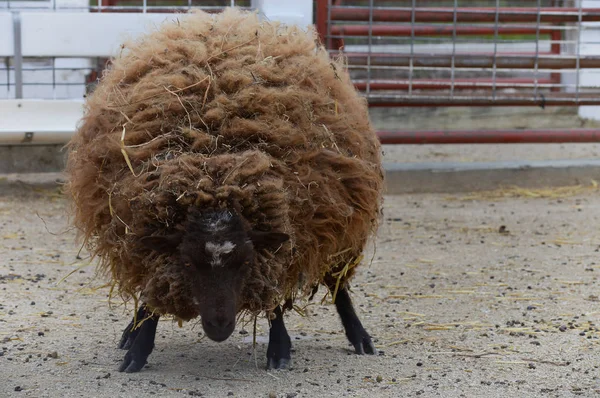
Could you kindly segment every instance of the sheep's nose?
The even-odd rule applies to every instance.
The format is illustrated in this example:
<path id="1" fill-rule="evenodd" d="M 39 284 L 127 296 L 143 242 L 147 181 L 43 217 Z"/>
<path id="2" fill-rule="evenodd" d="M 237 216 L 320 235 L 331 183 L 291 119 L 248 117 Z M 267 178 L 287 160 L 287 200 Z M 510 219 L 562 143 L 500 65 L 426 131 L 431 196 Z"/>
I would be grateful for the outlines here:
<path id="1" fill-rule="evenodd" d="M 216 328 L 226 329 L 231 327 L 232 325 L 233 327 L 233 321 L 226 319 L 228 318 L 222 317 L 218 317 L 216 318 L 207 320 L 207 324 L 211 327 Z"/>
<path id="2" fill-rule="evenodd" d="M 210 339 L 214 341 L 219 342 L 226 340 L 232 333 L 235 327 L 235 320 L 232 320 L 226 317 L 216 317 L 202 320 L 203 328 L 206 334 Z"/>

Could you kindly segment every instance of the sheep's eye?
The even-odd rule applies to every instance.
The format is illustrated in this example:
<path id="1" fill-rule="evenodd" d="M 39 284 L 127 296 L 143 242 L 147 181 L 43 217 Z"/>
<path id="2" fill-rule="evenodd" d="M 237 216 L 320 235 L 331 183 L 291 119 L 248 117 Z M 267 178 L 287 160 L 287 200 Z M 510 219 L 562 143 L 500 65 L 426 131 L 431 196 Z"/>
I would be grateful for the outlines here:
<path id="1" fill-rule="evenodd" d="M 183 266 L 187 267 L 191 267 L 192 264 L 189 262 L 187 262 L 183 264 L 185 265 Z"/>

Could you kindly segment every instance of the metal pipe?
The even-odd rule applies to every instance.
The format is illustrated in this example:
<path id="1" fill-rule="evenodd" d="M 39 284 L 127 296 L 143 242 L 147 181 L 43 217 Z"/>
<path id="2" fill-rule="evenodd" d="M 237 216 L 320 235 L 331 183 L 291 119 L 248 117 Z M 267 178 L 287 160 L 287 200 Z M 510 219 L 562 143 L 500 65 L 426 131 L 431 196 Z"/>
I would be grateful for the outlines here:
<path id="1" fill-rule="evenodd" d="M 504 54 L 495 56 L 491 54 L 463 54 L 459 53 L 454 56 L 454 68 L 473 68 L 478 69 L 494 67 L 494 60 L 498 69 L 531 69 L 535 67 L 536 58 L 534 54 L 529 55 L 519 54 Z M 371 66 L 400 67 L 410 67 L 447 68 L 452 67 L 452 54 L 417 54 L 413 55 L 400 53 L 371 53 Z M 593 69 L 600 68 L 600 56 L 558 56 L 541 52 L 538 61 L 538 70 L 549 69 L 553 70 L 570 69 L 576 69 L 579 64 L 579 68 Z M 367 64 L 367 53 L 349 52 L 344 54 L 350 66 L 363 66 Z"/>
<path id="2" fill-rule="evenodd" d="M 504 130 L 455 130 L 405 131 L 401 130 L 395 131 L 379 131 L 377 134 L 382 144 L 493 144 L 558 143 L 583 143 L 600 142 L 600 129 L 566 129 L 528 130 L 506 129 Z"/>
<path id="3" fill-rule="evenodd" d="M 503 23 L 522 22 L 537 22 L 538 7 L 532 7 L 506 8 L 502 7 L 498 11 L 498 20 Z M 542 23 L 563 23 L 578 22 L 578 8 L 540 7 L 540 17 Z M 461 22 L 494 22 L 496 17 L 496 7 L 470 7 L 464 8 L 457 8 L 457 19 Z M 453 22 L 454 7 L 418 8 L 414 10 L 415 22 Z M 411 22 L 413 9 L 406 8 L 381 8 L 373 10 L 373 19 L 377 22 Z M 331 7 L 331 19 L 337 21 L 369 21 L 369 9 L 360 7 Z M 600 8 L 586 8 L 581 18 L 585 22 L 600 21 Z"/>
<path id="4" fill-rule="evenodd" d="M 408 94 L 411 95 L 413 91 L 412 85 L 412 81 L 414 78 L 414 69 L 413 60 L 415 53 L 415 39 L 414 35 L 415 17 L 414 11 L 416 8 L 416 0 L 412 0 L 411 15 L 411 20 L 410 24 L 411 28 L 410 45 L 410 63 L 408 67 L 409 69 L 409 83 Z"/>
<path id="5" fill-rule="evenodd" d="M 496 88 L 497 70 L 497 66 L 496 59 L 498 55 L 498 47 L 499 35 L 498 30 L 499 24 L 499 20 L 500 0 L 496 0 L 495 5 L 495 12 L 494 25 L 495 29 L 494 34 L 494 44 L 493 59 L 492 74 L 493 78 L 492 97 L 495 99 L 497 91 Z M 539 57 L 539 51 L 535 56 Z"/>
<path id="6" fill-rule="evenodd" d="M 328 4 L 328 0 L 317 0 L 316 9 L 316 28 L 321 42 L 325 43 L 327 28 Z"/>
<path id="7" fill-rule="evenodd" d="M 561 53 L 561 49 L 562 33 L 560 30 L 555 30 L 550 34 L 551 40 L 551 53 L 555 54 L 555 55 L 560 57 Z M 561 73 L 552 73 L 551 76 L 552 81 L 557 84 L 560 84 L 562 80 L 562 76 Z M 560 87 L 555 87 L 551 89 L 554 91 L 560 91 Z M 538 68 L 540 63 L 538 57 Z"/>
<path id="8" fill-rule="evenodd" d="M 452 25 L 418 26 L 413 27 L 400 25 L 374 25 L 372 28 L 372 35 L 379 36 L 387 36 L 406 37 L 412 35 L 416 37 L 431 36 L 452 36 L 455 34 L 458 36 L 469 36 L 494 35 L 496 28 L 493 26 L 456 26 Z M 331 35 L 335 37 L 352 36 L 368 36 L 370 31 L 369 25 L 334 25 L 330 27 Z M 499 34 L 511 35 L 536 34 L 537 30 L 536 26 L 505 26 L 497 28 Z M 556 29 L 555 27 L 543 26 L 539 28 L 539 34 L 549 34 Z"/>
<path id="9" fill-rule="evenodd" d="M 539 49 L 541 21 L 541 0 L 537 0 L 536 26 L 535 39 L 535 54 L 534 77 L 534 97 L 537 98 L 539 93 L 538 86 L 539 59 L 539 55 L 540 49 Z M 550 33 L 554 33 L 554 29 L 553 31 Z"/>
<path id="10" fill-rule="evenodd" d="M 329 49 L 335 49 L 332 44 L 331 25 L 330 11 L 333 4 L 332 5 L 332 0 L 327 0 L 327 7 L 326 28 L 325 33 L 326 31 L 325 37 L 326 41 L 325 43 L 325 47 Z"/>
<path id="11" fill-rule="evenodd" d="M 596 93 L 584 93 L 548 92 L 535 97 L 530 93 L 500 93 L 494 98 L 481 92 L 462 92 L 455 96 L 414 93 L 412 95 L 380 93 L 372 94 L 366 97 L 370 107 L 393 107 L 402 106 L 407 107 L 414 106 L 418 107 L 459 106 L 538 106 L 542 108 L 549 106 L 569 106 L 592 105 L 600 105 L 600 96 Z"/>
<path id="12" fill-rule="evenodd" d="M 475 78 L 473 79 L 454 79 L 454 83 L 451 79 L 412 79 L 412 89 L 417 90 L 438 90 L 449 89 L 452 87 L 457 90 L 470 90 L 483 89 L 488 90 L 494 87 L 498 89 L 514 88 L 515 89 L 534 89 L 534 80 L 525 78 Z M 368 84 L 371 90 L 408 90 L 411 85 L 410 79 L 400 80 L 371 80 Z M 366 90 L 368 82 L 359 80 L 354 80 L 354 86 L 359 90 Z M 554 83 L 551 78 L 543 79 L 537 79 L 538 86 L 550 85 Z"/>
<path id="13" fill-rule="evenodd" d="M 90 6 L 88 10 L 92 13 L 100 12 L 105 13 L 139 13 L 144 10 L 144 6 L 118 6 L 105 5 L 101 6 Z M 147 5 L 145 8 L 147 13 L 181 13 L 179 12 L 189 11 L 191 5 L 174 6 L 169 7 L 161 6 L 153 6 Z M 209 13 L 219 13 L 224 11 L 224 8 L 220 7 L 201 7 L 202 11 Z M 238 7 L 239 9 L 252 10 L 250 7 Z"/>
<path id="14" fill-rule="evenodd" d="M 326 48 L 328 49 L 340 51 L 344 46 L 344 39 L 339 37 L 338 38 L 334 38 L 331 32 L 331 26 L 332 28 L 331 20 L 330 11 L 333 6 L 338 6 L 342 4 L 342 0 L 328 0 L 327 5 L 327 18 L 325 35 L 326 39 Z M 370 38 L 373 35 L 369 35 Z"/>
<path id="15" fill-rule="evenodd" d="M 14 52 L 13 62 L 15 77 L 15 98 L 19 99 L 23 98 L 23 67 L 22 44 L 22 40 L 21 21 L 20 14 L 17 10 L 12 12 L 13 30 L 13 54 Z"/>

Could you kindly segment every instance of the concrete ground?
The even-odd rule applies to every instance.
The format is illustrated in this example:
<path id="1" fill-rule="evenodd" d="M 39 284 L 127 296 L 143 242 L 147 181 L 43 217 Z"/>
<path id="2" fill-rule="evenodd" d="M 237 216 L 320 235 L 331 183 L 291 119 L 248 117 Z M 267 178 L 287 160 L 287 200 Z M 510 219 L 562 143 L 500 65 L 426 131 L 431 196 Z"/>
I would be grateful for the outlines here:
<path id="1" fill-rule="evenodd" d="M 323 289 L 308 307 L 308 316 L 289 315 L 286 320 L 295 347 L 293 370 L 273 373 L 264 370 L 268 323 L 259 318 L 255 349 L 252 344 L 252 324 L 240 324 L 231 339 L 218 345 L 203 338 L 201 326 L 191 323 L 180 327 L 169 321 L 160 322 L 156 348 L 143 372 L 127 376 L 116 371 L 124 353 L 116 348 L 121 332 L 130 319 L 132 306 L 125 308 L 115 299 L 110 307 L 104 279 L 94 277 L 94 267 L 75 242 L 75 232 L 68 227 L 68 205 L 55 186 L 60 174 L 0 176 L 0 396 L 53 397 L 147 397 L 153 396 L 258 397 L 401 397 L 543 397 L 600 396 L 598 344 L 600 316 L 598 284 L 600 237 L 596 227 L 600 213 L 600 197 L 591 180 L 600 180 L 599 144 L 552 144 L 548 145 L 434 145 L 385 147 L 385 161 L 409 174 L 393 173 L 404 191 L 410 184 L 422 193 L 429 181 L 439 193 L 387 196 L 380 234 L 354 281 L 353 296 L 361 319 L 376 341 L 381 355 L 360 357 L 350 350 L 333 306 L 319 304 Z M 378 129 L 540 128 L 594 127 L 594 123 L 580 119 L 570 109 L 541 110 L 458 108 L 448 109 L 371 110 Z M 42 163 L 32 161 L 25 148 L 2 148 L 0 172 L 11 171 L 12 164 L 28 169 L 28 163 L 39 165 L 29 171 L 60 169 L 62 163 L 59 147 L 35 150 Z M 528 166 L 507 171 L 507 164 L 549 161 L 564 172 L 543 175 Z M 458 166 L 478 167 L 482 164 L 490 166 L 491 174 L 470 175 Z M 485 193 L 471 193 L 486 187 L 525 185 L 528 189 L 508 189 Z M 568 174 L 563 166 L 571 161 L 591 164 Z M 556 185 L 581 184 L 570 188 L 533 189 Z"/>
<path id="2" fill-rule="evenodd" d="M 169 320 L 160 322 L 156 347 L 147 367 L 137 374 L 123 374 L 116 371 L 124 353 L 116 348 L 122 329 L 129 322 L 131 307 L 123 308 L 116 299 L 110 308 L 103 279 L 97 279 L 84 253 L 79 257 L 74 231 L 68 228 L 68 206 L 56 188 L 6 183 L 0 199 L 0 397 L 174 397 L 193 396 L 216 397 L 471 397 L 588 397 L 600 395 L 598 343 L 600 319 L 598 278 L 600 237 L 597 227 L 600 216 L 600 194 L 591 188 L 538 191 L 513 190 L 484 194 L 435 194 L 388 196 L 374 256 L 370 252 L 353 283 L 353 295 L 361 320 L 374 337 L 380 356 L 356 356 L 349 348 L 333 306 L 318 304 L 325 291 L 321 290 L 306 317 L 291 314 L 286 320 L 295 348 L 293 370 L 269 372 L 264 370 L 268 331 L 265 319 L 258 319 L 257 346 L 252 348 L 252 324 L 238 326 L 231 339 L 218 345 L 203 338 L 201 326 L 189 323 L 180 328 Z"/>

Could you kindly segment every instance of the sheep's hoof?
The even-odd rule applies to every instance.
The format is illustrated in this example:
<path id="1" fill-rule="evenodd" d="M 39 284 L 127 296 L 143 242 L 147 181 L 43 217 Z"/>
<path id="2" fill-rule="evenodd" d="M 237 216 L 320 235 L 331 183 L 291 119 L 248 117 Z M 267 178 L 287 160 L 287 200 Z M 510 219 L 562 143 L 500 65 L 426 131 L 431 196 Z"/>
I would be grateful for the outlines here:
<path id="1" fill-rule="evenodd" d="M 268 348 L 267 349 L 267 370 L 276 369 L 291 369 L 291 349 L 292 347 L 291 340 L 285 326 L 283 319 L 283 310 L 279 306 L 274 310 L 275 318 L 271 322 Z"/>
<path id="2" fill-rule="evenodd" d="M 267 369 L 270 370 L 286 370 L 291 368 L 292 361 L 288 358 L 268 358 Z"/>
<path id="3" fill-rule="evenodd" d="M 347 334 L 348 339 L 355 348 L 355 353 L 359 355 L 369 354 L 370 355 L 377 355 L 377 350 L 370 336 L 360 323 L 360 321 L 357 321 L 353 328 L 350 329 L 350 333 Z"/>
<path id="4" fill-rule="evenodd" d="M 291 341 L 288 337 L 281 340 L 283 341 L 270 341 L 267 351 L 267 369 L 270 370 L 274 369 L 279 370 L 291 369 L 292 365 L 291 354 Z"/>
<path id="5" fill-rule="evenodd" d="M 141 360 L 136 360 L 130 352 L 128 352 L 125 357 L 120 367 L 119 368 L 119 372 L 132 373 L 139 372 L 145 365 L 147 361 L 146 360 L 140 361 Z"/>
<path id="6" fill-rule="evenodd" d="M 377 355 L 377 350 L 369 335 L 365 331 L 365 335 L 361 337 L 360 341 L 357 343 L 353 343 L 355 350 L 356 354 L 361 355 L 367 354 L 372 355 Z"/>

